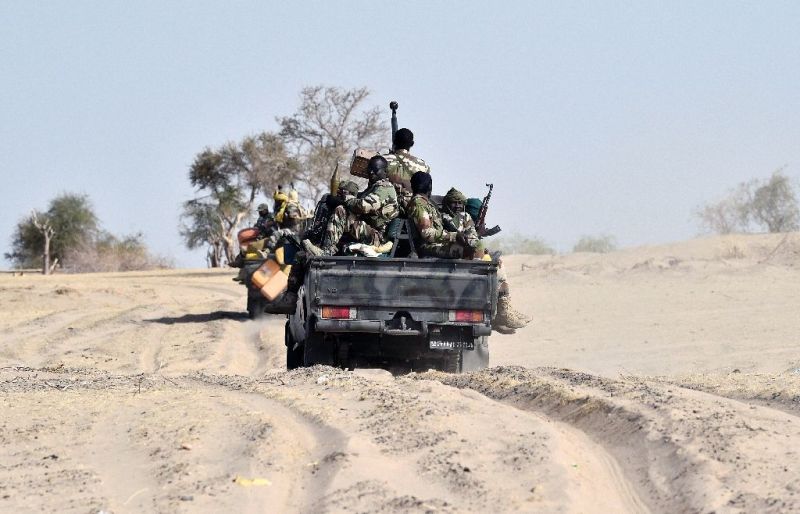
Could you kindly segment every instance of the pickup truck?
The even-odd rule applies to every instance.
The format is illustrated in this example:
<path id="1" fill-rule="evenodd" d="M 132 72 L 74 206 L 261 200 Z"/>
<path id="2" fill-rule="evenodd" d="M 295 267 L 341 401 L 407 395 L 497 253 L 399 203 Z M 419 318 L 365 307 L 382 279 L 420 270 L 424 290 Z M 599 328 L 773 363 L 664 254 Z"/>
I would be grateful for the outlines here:
<path id="1" fill-rule="evenodd" d="M 491 333 L 491 322 L 497 307 L 497 264 L 491 261 L 406 258 L 371 258 L 355 256 L 327 256 L 309 258 L 304 285 L 299 292 L 297 310 L 286 322 L 285 337 L 288 369 L 319 364 L 352 369 L 358 367 L 377 367 L 399 372 L 434 369 L 455 373 L 484 368 L 489 364 L 488 338 Z"/>

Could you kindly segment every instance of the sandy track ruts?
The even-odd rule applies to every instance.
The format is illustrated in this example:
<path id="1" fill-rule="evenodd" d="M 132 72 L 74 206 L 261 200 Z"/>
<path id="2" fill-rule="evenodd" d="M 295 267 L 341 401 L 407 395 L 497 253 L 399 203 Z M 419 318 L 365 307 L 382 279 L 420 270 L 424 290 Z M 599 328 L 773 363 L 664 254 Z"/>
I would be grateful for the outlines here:
<path id="1" fill-rule="evenodd" d="M 648 499 L 651 509 L 658 511 L 702 512 L 706 511 L 793 512 L 800 509 L 800 468 L 794 465 L 800 450 L 784 445 L 800 437 L 800 419 L 783 411 L 750 404 L 701 392 L 639 379 L 610 380 L 571 371 L 554 369 L 497 368 L 468 376 L 435 375 L 445 384 L 472 389 L 522 409 L 536 411 L 566 422 L 590 435 L 614 456 L 642 498 Z"/>
<path id="2" fill-rule="evenodd" d="M 452 512 L 521 511 L 584 512 L 598 508 L 611 512 L 643 512 L 644 507 L 609 454 L 580 431 L 537 414 L 524 412 L 470 391 L 462 391 L 437 382 L 392 377 L 386 372 L 346 372 L 329 368 L 273 373 L 259 380 L 205 373 L 178 377 L 113 375 L 84 370 L 5 369 L 1 372 L 3 409 L 11 415 L 0 433 L 4 449 L 15 448 L 19 451 L 0 457 L 14 464 L 3 478 L 0 494 L 15 498 L 15 506 L 46 510 L 79 511 L 81 505 L 115 512 L 148 510 L 261 511 L 324 512 Z M 69 503 L 57 496 L 41 494 L 41 485 L 57 475 L 81 480 Z M 230 482 L 234 476 L 269 479 L 270 485 L 247 488 Z M 75 433 L 67 445 L 58 434 Z M 36 433 L 35 441 L 21 434 Z"/>

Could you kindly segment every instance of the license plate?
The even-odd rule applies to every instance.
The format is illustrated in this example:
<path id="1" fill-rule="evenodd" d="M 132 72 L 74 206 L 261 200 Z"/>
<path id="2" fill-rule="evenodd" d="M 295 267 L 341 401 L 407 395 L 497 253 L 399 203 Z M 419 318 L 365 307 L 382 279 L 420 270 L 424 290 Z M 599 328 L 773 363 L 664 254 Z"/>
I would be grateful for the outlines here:
<path id="1" fill-rule="evenodd" d="M 432 337 L 429 342 L 429 349 L 446 350 L 450 349 L 457 350 L 455 349 L 468 350 L 474 350 L 474 341 L 448 340 L 441 338 Z"/>

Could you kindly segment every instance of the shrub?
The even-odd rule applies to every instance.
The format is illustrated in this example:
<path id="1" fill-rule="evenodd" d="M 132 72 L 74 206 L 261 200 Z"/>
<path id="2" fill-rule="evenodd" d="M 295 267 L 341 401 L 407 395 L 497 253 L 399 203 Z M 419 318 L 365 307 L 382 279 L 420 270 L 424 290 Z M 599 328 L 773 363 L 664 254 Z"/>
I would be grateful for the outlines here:
<path id="1" fill-rule="evenodd" d="M 551 255 L 557 252 L 551 247 L 541 238 L 534 236 L 525 236 L 515 233 L 505 237 L 499 238 L 494 241 L 485 243 L 490 250 L 498 250 L 505 254 L 543 255 Z"/>
<path id="2" fill-rule="evenodd" d="M 598 236 L 582 236 L 573 248 L 573 252 L 602 253 L 607 253 L 617 249 L 616 239 L 612 236 L 608 235 L 602 235 Z"/>
<path id="3" fill-rule="evenodd" d="M 757 230 L 772 232 L 785 232 L 800 229 L 800 208 L 790 180 L 780 168 L 767 180 L 754 180 L 741 184 L 729 192 L 727 196 L 716 202 L 708 204 L 698 209 L 695 214 L 703 231 L 725 234 L 737 232 L 752 232 Z"/>
<path id="4" fill-rule="evenodd" d="M 777 170 L 766 182 L 755 190 L 750 205 L 750 214 L 753 220 L 767 229 L 770 233 L 787 232 L 797 230 L 800 225 L 800 212 L 797 199 L 791 186 L 790 179 L 782 173 L 782 170 Z"/>

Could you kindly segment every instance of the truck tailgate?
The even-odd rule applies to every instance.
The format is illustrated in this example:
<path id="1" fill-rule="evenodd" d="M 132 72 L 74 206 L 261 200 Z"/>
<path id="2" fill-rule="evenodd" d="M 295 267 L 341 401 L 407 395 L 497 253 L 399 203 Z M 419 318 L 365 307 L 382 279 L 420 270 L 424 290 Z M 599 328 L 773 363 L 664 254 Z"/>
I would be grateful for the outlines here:
<path id="1" fill-rule="evenodd" d="M 495 263 L 475 260 L 413 259 L 375 259 L 359 257 L 324 257 L 311 259 L 309 277 L 315 297 L 311 300 L 318 305 L 367 306 L 376 308 L 469 309 L 482 310 L 491 309 L 491 300 L 496 294 L 497 280 Z"/>

